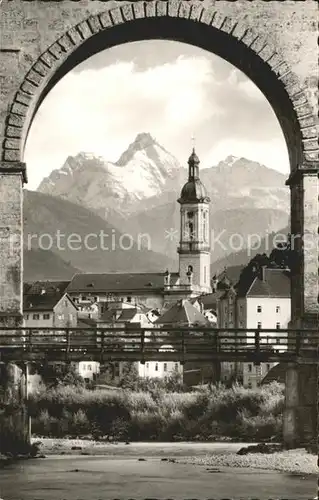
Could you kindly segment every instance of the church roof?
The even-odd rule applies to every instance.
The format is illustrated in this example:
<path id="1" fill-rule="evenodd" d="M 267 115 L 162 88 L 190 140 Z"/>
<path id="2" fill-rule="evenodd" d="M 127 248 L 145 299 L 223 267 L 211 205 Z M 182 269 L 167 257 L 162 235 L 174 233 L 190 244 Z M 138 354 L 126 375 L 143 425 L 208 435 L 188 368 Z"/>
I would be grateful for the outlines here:
<path id="1" fill-rule="evenodd" d="M 210 201 L 207 195 L 206 189 L 199 178 L 197 179 L 193 179 L 188 181 L 182 188 L 180 197 L 178 201 L 180 203 L 208 202 Z"/>
<path id="2" fill-rule="evenodd" d="M 192 305 L 189 300 L 183 299 L 175 304 L 169 309 L 162 314 L 155 322 L 156 324 L 171 325 L 194 325 L 196 324 L 209 326 L 209 322 L 208 321 L 203 314 L 199 312 L 197 308 Z"/>
<path id="3" fill-rule="evenodd" d="M 67 289 L 68 293 L 84 292 L 88 293 L 103 292 L 109 293 L 124 292 L 143 291 L 147 292 L 154 291 L 162 291 L 164 288 L 164 272 L 159 273 L 91 273 L 75 274 Z M 178 273 L 171 273 L 171 282 L 173 285 L 178 278 Z"/>
<path id="4" fill-rule="evenodd" d="M 180 197 L 177 201 L 181 204 L 186 203 L 193 203 L 204 202 L 208 203 L 210 200 L 207 194 L 206 190 L 199 177 L 199 164 L 200 162 L 194 148 L 188 160 L 189 170 L 188 180 L 182 188 Z"/>

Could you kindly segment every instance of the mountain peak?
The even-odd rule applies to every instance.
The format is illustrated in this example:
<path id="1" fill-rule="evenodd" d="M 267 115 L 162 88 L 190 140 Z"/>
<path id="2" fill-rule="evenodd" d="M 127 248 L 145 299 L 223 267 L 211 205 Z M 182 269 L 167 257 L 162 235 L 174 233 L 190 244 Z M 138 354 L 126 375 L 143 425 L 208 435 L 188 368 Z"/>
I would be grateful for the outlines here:
<path id="1" fill-rule="evenodd" d="M 138 133 L 135 139 L 129 146 L 125 152 L 124 152 L 116 163 L 116 165 L 120 166 L 124 166 L 129 160 L 129 159 L 133 157 L 136 152 L 144 150 L 154 146 L 158 144 L 156 140 L 152 137 L 150 133 L 142 132 L 143 133 Z"/>
<path id="2" fill-rule="evenodd" d="M 229 155 L 225 158 L 224 163 L 225 163 L 230 166 L 231 166 L 240 159 L 238 158 L 240 157 L 237 157 L 233 155 Z"/>
<path id="3" fill-rule="evenodd" d="M 138 133 L 134 141 L 135 144 L 140 146 L 143 148 L 150 146 L 148 145 L 152 145 L 156 144 L 156 140 L 154 139 L 150 133 L 146 132 L 141 132 L 143 133 Z"/>

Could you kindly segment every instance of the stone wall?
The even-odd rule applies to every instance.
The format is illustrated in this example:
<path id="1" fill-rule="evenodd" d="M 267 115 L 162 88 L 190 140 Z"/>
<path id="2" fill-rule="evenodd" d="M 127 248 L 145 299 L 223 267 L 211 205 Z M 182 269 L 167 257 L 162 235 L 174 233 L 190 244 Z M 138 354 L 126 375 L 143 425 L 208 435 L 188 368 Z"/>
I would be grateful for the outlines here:
<path id="1" fill-rule="evenodd" d="M 316 5 L 312 0 L 304 1 L 301 10 L 299 1 L 271 2 L 239 0 L 235 2 L 227 1 L 175 2 L 108 2 L 85 0 L 76 2 L 68 0 L 60 2 L 29 2 L 14 0 L 2 4 L 1 30 L 0 95 L 0 143 L 6 137 L 4 158 L 12 162 L 23 157 L 23 146 L 19 156 L 15 151 L 20 148 L 20 124 L 26 128 L 22 133 L 24 141 L 31 116 L 36 109 L 37 103 L 32 96 L 39 93 L 39 86 L 44 85 L 78 47 L 94 35 L 111 26 L 126 24 L 120 35 L 113 40 L 103 36 L 98 47 L 93 45 L 76 59 L 85 59 L 95 51 L 120 42 L 131 29 L 127 24 L 133 19 L 146 18 L 150 20 L 165 18 L 165 22 L 174 19 L 188 19 L 197 21 L 204 26 L 212 25 L 225 36 L 230 33 L 234 39 L 241 39 L 244 46 L 251 47 L 252 51 L 260 55 L 261 60 L 267 60 L 285 87 L 290 87 L 292 94 L 299 88 L 298 78 L 305 88 L 312 110 L 301 95 L 294 101 L 304 129 L 308 128 L 303 135 L 305 148 L 309 151 L 308 161 L 319 157 L 311 152 L 315 151 L 313 122 L 309 114 L 317 115 L 316 93 L 317 89 L 316 58 L 317 44 Z M 235 50 L 228 51 L 222 39 L 210 37 L 213 44 L 212 50 L 241 67 L 243 60 Z M 149 33 L 145 27 L 133 35 L 140 39 L 152 36 L 154 25 Z M 185 41 L 192 43 L 190 26 L 186 26 L 182 29 Z M 264 92 L 270 89 L 270 83 L 261 78 L 258 83 Z M 111 19 L 107 14 L 97 17 L 93 16 L 117 6 L 121 8 L 112 11 Z M 20 86 L 20 92 L 15 101 L 12 116 L 8 117 L 8 111 Z M 165 23 L 156 35 L 165 37 Z M 251 77 L 251 66 L 247 63 L 243 69 Z M 288 120 L 285 127 L 289 128 L 291 120 Z M 70 65 L 66 64 L 65 71 L 70 70 Z M 207 36 L 205 42 L 197 42 L 207 46 Z M 168 39 L 174 37 L 167 32 Z M 28 123 L 24 124 L 26 114 Z M 28 80 L 23 79 L 28 73 Z"/>

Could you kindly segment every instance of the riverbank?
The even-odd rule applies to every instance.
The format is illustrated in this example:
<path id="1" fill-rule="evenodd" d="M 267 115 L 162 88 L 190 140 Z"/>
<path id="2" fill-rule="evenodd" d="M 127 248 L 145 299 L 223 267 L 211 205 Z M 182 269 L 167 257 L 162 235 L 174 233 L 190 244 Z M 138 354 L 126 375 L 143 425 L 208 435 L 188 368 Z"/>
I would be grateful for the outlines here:
<path id="1" fill-rule="evenodd" d="M 34 438 L 33 442 L 40 441 L 39 452 L 43 456 L 64 455 L 74 455 L 101 456 L 133 458 L 143 460 L 156 457 L 160 460 L 168 460 L 181 464 L 191 464 L 213 469 L 217 467 L 250 468 L 285 472 L 304 475 L 318 474 L 317 455 L 308 453 L 305 449 L 299 449 L 284 451 L 278 451 L 270 454 L 258 453 L 250 453 L 246 455 L 237 455 L 238 450 L 252 443 L 191 443 L 187 442 L 179 443 L 163 443 L 159 442 L 149 443 L 109 443 L 75 439 L 52 439 L 48 438 L 38 439 Z"/>
<path id="2" fill-rule="evenodd" d="M 187 464 L 200 465 L 209 468 L 224 467 L 245 468 L 249 467 L 257 469 L 272 470 L 297 474 L 304 475 L 318 474 L 317 455 L 307 453 L 306 449 L 294 449 L 285 451 L 275 452 L 271 454 L 254 453 L 241 456 L 233 453 L 225 455 L 208 455 L 205 457 L 187 457 L 177 462 Z"/>

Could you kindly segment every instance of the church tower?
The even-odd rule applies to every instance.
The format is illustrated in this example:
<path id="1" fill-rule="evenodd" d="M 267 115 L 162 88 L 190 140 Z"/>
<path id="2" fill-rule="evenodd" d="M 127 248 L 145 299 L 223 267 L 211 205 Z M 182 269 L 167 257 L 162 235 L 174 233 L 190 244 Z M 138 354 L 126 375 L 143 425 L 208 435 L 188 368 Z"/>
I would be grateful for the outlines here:
<path id="1" fill-rule="evenodd" d="M 178 248 L 179 258 L 179 267 L 180 285 L 186 285 L 190 284 L 195 291 L 207 293 L 211 293 L 210 262 L 210 239 L 209 216 L 209 206 L 210 200 L 202 183 L 199 177 L 199 160 L 193 147 L 192 153 L 188 161 L 189 170 L 187 183 L 183 186 L 179 200 L 180 206 L 180 244 Z"/>

